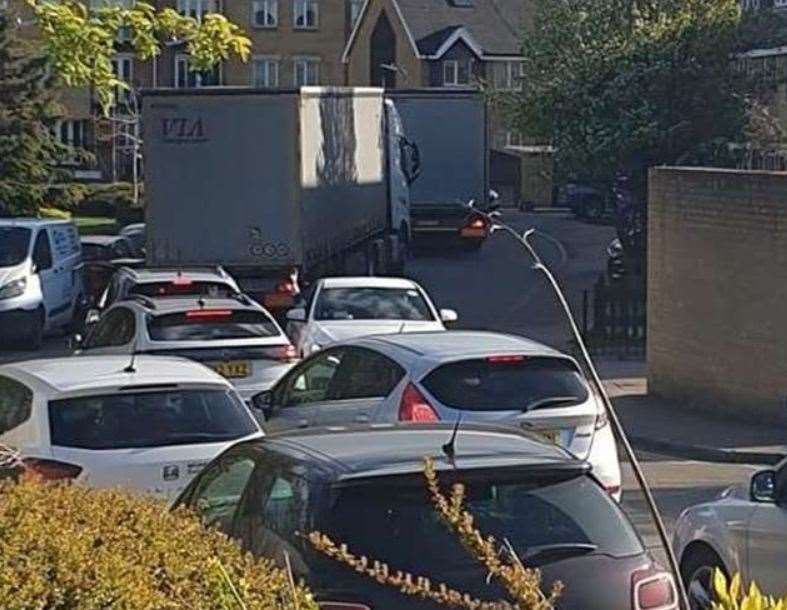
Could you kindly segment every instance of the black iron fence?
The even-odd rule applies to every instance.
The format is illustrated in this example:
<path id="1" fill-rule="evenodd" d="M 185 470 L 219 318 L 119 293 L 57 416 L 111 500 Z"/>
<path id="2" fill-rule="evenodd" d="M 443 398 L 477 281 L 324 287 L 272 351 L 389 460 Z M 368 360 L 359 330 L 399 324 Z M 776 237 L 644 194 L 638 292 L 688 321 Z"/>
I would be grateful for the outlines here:
<path id="1" fill-rule="evenodd" d="M 582 307 L 582 329 L 584 338 L 591 351 L 597 354 L 610 354 L 630 356 L 644 355 L 646 336 L 646 288 L 643 282 L 632 282 L 622 281 L 611 284 L 603 273 L 592 289 L 584 291 Z"/>

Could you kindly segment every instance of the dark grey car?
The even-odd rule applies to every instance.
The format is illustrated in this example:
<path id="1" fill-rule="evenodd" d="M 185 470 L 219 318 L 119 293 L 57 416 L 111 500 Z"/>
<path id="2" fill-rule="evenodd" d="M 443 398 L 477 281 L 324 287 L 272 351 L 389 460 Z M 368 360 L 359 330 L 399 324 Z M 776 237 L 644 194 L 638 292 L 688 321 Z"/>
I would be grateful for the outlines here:
<path id="1" fill-rule="evenodd" d="M 297 576 L 305 579 L 320 601 L 341 602 L 341 608 L 383 610 L 436 610 L 439 606 L 401 594 L 316 553 L 303 536 L 316 529 L 347 545 L 352 553 L 388 563 L 392 570 L 404 570 L 493 601 L 505 595 L 434 513 L 422 474 L 424 456 L 434 457 L 445 490 L 456 480 L 467 484 L 467 504 L 482 532 L 509 542 L 527 565 L 543 569 L 545 589 L 557 579 L 567 586 L 558 606 L 563 610 L 638 610 L 642 608 L 677 608 L 673 580 L 653 562 L 628 519 L 590 473 L 587 464 L 527 433 L 474 424 L 465 426 L 457 434 L 454 459 L 449 459 L 442 448 L 453 432 L 449 424 L 386 424 L 351 428 L 326 428 L 271 436 L 232 447 L 208 466 L 175 503 L 195 508 L 207 524 L 218 527 L 256 555 L 282 561 L 286 551 Z"/>

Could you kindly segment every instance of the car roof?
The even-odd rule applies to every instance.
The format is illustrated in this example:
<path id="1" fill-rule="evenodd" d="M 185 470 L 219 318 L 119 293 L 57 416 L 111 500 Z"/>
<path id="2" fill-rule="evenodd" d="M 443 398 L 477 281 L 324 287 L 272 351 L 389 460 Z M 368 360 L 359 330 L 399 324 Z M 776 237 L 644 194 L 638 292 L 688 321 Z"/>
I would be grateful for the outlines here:
<path id="1" fill-rule="evenodd" d="M 364 337 L 348 342 L 357 345 L 380 349 L 384 351 L 397 351 L 434 360 L 446 360 L 450 359 L 512 354 L 535 356 L 569 357 L 555 349 L 528 338 L 514 335 L 482 331 L 460 331 L 417 332 Z"/>
<path id="2" fill-rule="evenodd" d="M 447 460 L 442 448 L 450 439 L 454 428 L 452 423 L 423 424 L 393 423 L 340 427 L 327 427 L 270 435 L 264 441 L 264 446 L 281 452 L 303 456 L 319 464 L 330 473 L 329 478 L 340 481 L 376 477 L 415 474 L 423 471 L 425 456 L 434 458 L 438 468 L 450 467 L 460 469 L 541 466 L 576 466 L 581 463 L 561 448 L 538 435 L 510 428 L 467 423 L 457 431 L 454 460 Z"/>
<path id="3" fill-rule="evenodd" d="M 57 225 L 71 225 L 72 221 L 65 219 L 52 219 L 30 218 L 2 218 L 0 221 L 0 227 L 16 227 L 34 228 L 42 226 Z"/>
<path id="4" fill-rule="evenodd" d="M 155 315 L 163 315 L 197 310 L 228 309 L 235 311 L 265 311 L 262 307 L 247 297 L 239 295 L 237 299 L 187 296 L 176 298 L 161 297 L 151 298 L 141 298 L 134 300 L 119 302 L 122 303 L 136 303 Z"/>
<path id="5" fill-rule="evenodd" d="M 149 282 L 170 281 L 180 277 L 195 281 L 214 280 L 229 283 L 230 280 L 227 276 L 216 269 L 207 267 L 201 268 L 155 268 L 145 267 L 133 269 L 134 268 L 123 267 L 120 271 L 130 276 L 137 282 L 142 283 Z"/>
<path id="6" fill-rule="evenodd" d="M 361 276 L 357 277 L 340 277 L 326 278 L 321 281 L 324 288 L 374 288 L 405 289 L 417 287 L 417 283 L 411 280 L 404 278 L 396 278 L 376 277 Z"/>
<path id="7" fill-rule="evenodd" d="M 101 245 L 110 245 L 118 241 L 124 241 L 128 238 L 124 236 L 116 235 L 90 235 L 88 236 L 81 236 L 80 241 L 82 244 Z"/>
<path id="8" fill-rule="evenodd" d="M 226 380 L 211 370 L 197 363 L 180 358 L 160 356 L 137 355 L 133 362 L 134 372 L 125 372 L 131 361 L 129 355 L 111 355 L 91 356 L 85 355 L 60 358 L 42 359 L 15 363 L 0 366 L 0 375 L 5 374 L 36 381 L 59 393 L 81 392 L 88 390 L 93 394 L 112 388 L 146 386 L 164 384 L 212 384 L 228 386 Z"/>

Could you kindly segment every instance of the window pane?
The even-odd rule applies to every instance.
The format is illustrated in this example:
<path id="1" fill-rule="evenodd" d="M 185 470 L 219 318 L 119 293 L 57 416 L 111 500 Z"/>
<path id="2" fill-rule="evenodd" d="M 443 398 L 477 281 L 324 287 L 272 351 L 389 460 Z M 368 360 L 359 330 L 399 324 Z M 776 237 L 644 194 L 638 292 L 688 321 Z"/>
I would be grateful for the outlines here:
<path id="1" fill-rule="evenodd" d="M 0 376 L 0 434 L 4 434 L 21 425 L 30 418 L 32 411 L 33 392 L 24 385 L 10 378 L 4 376 Z"/>
<path id="2" fill-rule="evenodd" d="M 0 267 L 8 267 L 18 265 L 26 258 L 30 244 L 32 233 L 31 229 L 20 227 L 0 227 Z"/>
<path id="3" fill-rule="evenodd" d="M 332 400 L 347 400 L 367 398 L 382 398 L 388 396 L 403 378 L 404 371 L 399 365 L 382 355 L 372 351 L 357 349 L 348 349 L 331 384 L 330 392 L 328 398 Z"/>
<path id="4" fill-rule="evenodd" d="M 255 466 L 254 461 L 249 458 L 239 458 L 235 457 L 221 461 L 203 476 L 201 485 L 191 502 L 192 507 L 201 517 L 205 525 L 209 527 L 216 527 L 222 531 L 228 533 L 242 495 L 247 485 Z"/>
<path id="5" fill-rule="evenodd" d="M 366 288 L 331 288 L 320 291 L 315 309 L 315 318 L 319 320 L 376 320 L 380 319 L 391 320 L 424 321 L 434 319 L 426 302 L 418 290 L 414 289 Z"/>
<path id="6" fill-rule="evenodd" d="M 218 314 L 214 317 L 201 317 L 193 312 L 172 314 L 154 317 L 148 320 L 148 331 L 152 341 L 204 341 L 276 337 L 280 334 L 276 325 L 268 315 L 262 312 L 241 310 L 235 311 L 217 310 Z"/>
<path id="7" fill-rule="evenodd" d="M 466 360 L 441 366 L 427 376 L 423 382 L 427 390 L 441 402 L 453 408 L 474 411 L 525 410 L 540 400 L 557 397 L 574 397 L 573 404 L 579 404 L 587 400 L 589 395 L 584 379 L 571 362 L 560 358 L 538 357 L 525 358 L 518 362 L 506 361 L 496 362 L 480 359 Z"/>
<path id="8" fill-rule="evenodd" d="M 286 393 L 282 401 L 282 406 L 292 406 L 324 401 L 328 398 L 333 379 L 343 359 L 343 352 L 339 350 L 332 350 L 312 360 L 299 372 L 294 375 L 289 382 Z"/>
<path id="9" fill-rule="evenodd" d="M 50 438 L 55 446 L 100 450 L 224 442 L 241 438 L 257 431 L 251 420 L 246 407 L 231 393 L 224 390 L 179 390 L 162 392 L 128 393 L 73 398 L 49 402 Z"/>

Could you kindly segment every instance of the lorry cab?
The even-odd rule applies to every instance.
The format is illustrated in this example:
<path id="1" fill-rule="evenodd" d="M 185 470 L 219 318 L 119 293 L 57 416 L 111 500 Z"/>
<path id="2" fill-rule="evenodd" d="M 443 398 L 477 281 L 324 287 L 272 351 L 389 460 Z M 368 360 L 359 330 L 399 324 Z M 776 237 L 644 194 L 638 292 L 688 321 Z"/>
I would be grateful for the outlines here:
<path id="1" fill-rule="evenodd" d="M 76 227 L 69 221 L 37 219 L 0 219 L 0 335 L 5 343 L 9 337 L 18 340 L 25 348 L 36 349 L 40 346 L 43 335 L 57 328 L 70 325 L 82 300 L 83 292 L 81 248 Z"/>

